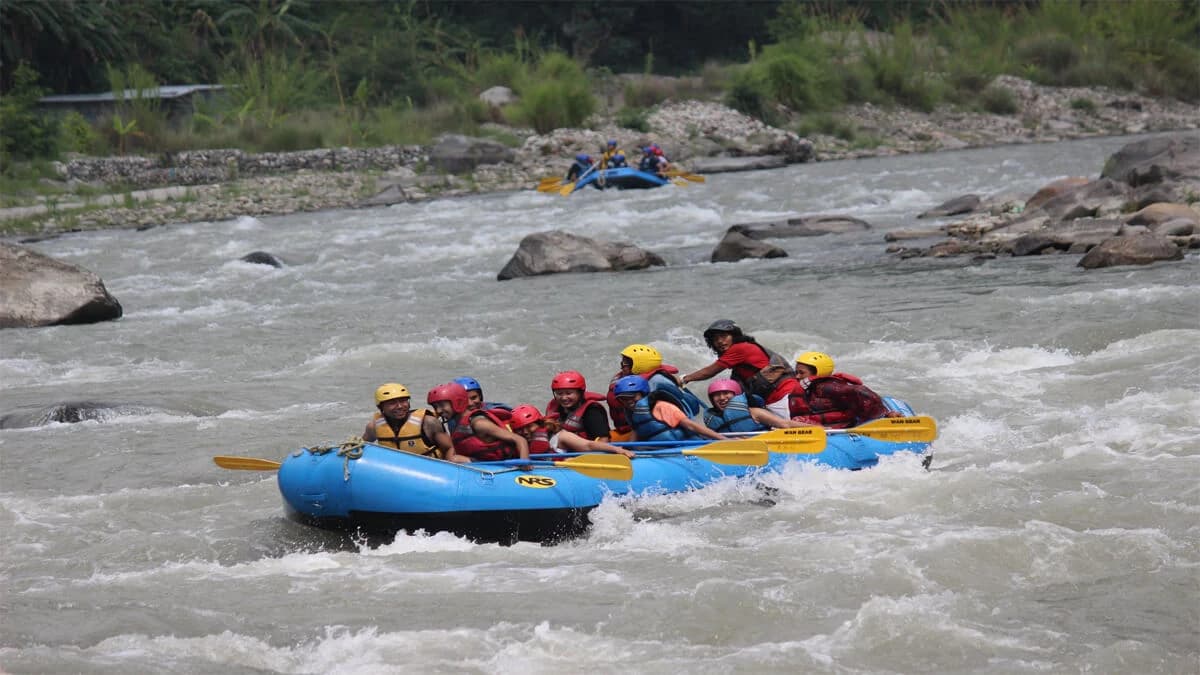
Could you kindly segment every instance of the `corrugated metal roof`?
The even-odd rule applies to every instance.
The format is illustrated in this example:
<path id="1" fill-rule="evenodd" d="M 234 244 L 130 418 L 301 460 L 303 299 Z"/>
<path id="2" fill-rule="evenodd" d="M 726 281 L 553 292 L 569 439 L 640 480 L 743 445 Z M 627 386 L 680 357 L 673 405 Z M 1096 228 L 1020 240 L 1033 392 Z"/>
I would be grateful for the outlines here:
<path id="1" fill-rule="evenodd" d="M 198 92 L 224 89 L 224 85 L 171 85 L 158 87 L 154 89 L 142 90 L 141 97 L 146 98 L 172 99 Z M 39 99 L 39 103 L 80 103 L 113 102 L 117 100 L 112 91 L 94 94 L 78 94 L 45 96 Z M 126 89 L 124 93 L 124 99 L 131 99 L 138 96 L 138 90 Z"/>

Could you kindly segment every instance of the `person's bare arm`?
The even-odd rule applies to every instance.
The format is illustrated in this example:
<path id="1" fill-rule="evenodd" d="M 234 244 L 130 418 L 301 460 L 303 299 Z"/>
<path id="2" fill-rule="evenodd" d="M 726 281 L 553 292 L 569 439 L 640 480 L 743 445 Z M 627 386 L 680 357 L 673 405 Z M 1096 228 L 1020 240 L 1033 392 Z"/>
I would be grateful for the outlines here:
<path id="1" fill-rule="evenodd" d="M 609 452 L 632 458 L 636 455 L 628 450 L 603 441 L 585 439 L 570 431 L 560 431 L 558 435 L 558 443 L 560 448 L 575 452 Z"/>
<path id="2" fill-rule="evenodd" d="M 686 384 L 694 381 L 707 380 L 724 370 L 726 368 L 718 362 L 714 361 L 713 363 L 698 370 L 681 377 L 682 384 Z"/>
<path id="3" fill-rule="evenodd" d="M 785 419 L 764 408 L 759 408 L 753 407 L 749 409 L 751 417 L 754 421 L 771 428 L 792 428 L 794 427 L 807 426 L 802 423 L 794 421 L 790 419 Z"/>
<path id="4" fill-rule="evenodd" d="M 725 436 L 718 433 L 709 428 L 690 419 L 684 419 L 680 421 L 679 426 L 693 433 L 716 440 L 725 440 Z"/>
<path id="5" fill-rule="evenodd" d="M 512 431 L 497 425 L 484 415 L 478 415 L 470 419 L 470 423 L 475 433 L 486 439 L 491 439 L 513 444 L 517 449 L 520 459 L 528 459 L 530 453 L 527 439 Z"/>
<path id="6" fill-rule="evenodd" d="M 449 457 L 453 452 L 453 447 L 451 439 L 440 420 L 436 415 L 432 415 L 426 414 L 422 420 L 422 434 L 427 442 L 429 442 L 442 451 L 444 457 Z"/>

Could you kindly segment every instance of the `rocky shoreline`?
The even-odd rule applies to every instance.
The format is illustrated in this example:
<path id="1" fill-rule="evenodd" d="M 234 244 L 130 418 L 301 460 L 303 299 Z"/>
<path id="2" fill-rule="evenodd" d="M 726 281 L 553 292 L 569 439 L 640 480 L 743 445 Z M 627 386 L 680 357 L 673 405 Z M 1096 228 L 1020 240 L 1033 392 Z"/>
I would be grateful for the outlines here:
<path id="1" fill-rule="evenodd" d="M 428 148 L 411 146 L 360 150 L 341 149 L 240 157 L 237 151 L 216 151 L 155 159 L 135 158 L 80 159 L 60 165 L 65 185 L 88 185 L 92 194 L 113 179 L 136 188 L 107 197 L 59 198 L 53 203 L 0 210 L 0 236 L 30 241 L 70 231 L 110 228 L 148 228 L 160 225 L 377 205 L 488 192 L 533 189 L 539 178 L 562 171 L 576 152 L 591 152 L 608 137 L 620 138 L 627 148 L 652 139 L 668 148 L 681 166 L 708 173 L 820 161 L 1165 131 L 1198 129 L 1200 118 L 1192 105 L 1097 88 L 1049 88 L 1004 75 L 994 83 L 1011 91 L 1019 109 L 1009 116 L 942 108 L 930 113 L 865 105 L 848 107 L 837 116 L 861 136 L 880 139 L 882 144 L 863 148 L 839 137 L 816 134 L 803 138 L 793 132 L 772 127 L 714 102 L 688 101 L 661 104 L 648 118 L 649 133 L 617 128 L 608 120 L 595 120 L 591 129 L 560 129 L 541 137 L 530 130 L 502 129 L 525 139 L 516 150 L 490 140 L 448 136 Z M 133 165 L 140 167 L 105 176 L 104 167 Z"/>

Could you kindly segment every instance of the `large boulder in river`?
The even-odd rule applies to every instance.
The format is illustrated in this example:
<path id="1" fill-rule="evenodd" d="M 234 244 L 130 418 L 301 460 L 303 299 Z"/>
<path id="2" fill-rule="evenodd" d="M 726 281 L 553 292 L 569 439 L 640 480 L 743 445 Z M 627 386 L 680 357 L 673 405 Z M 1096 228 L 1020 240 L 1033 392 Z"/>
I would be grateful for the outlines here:
<path id="1" fill-rule="evenodd" d="M 476 138 L 455 134 L 447 134 L 438 138 L 429 153 L 430 163 L 446 172 L 458 174 L 471 172 L 479 165 L 515 161 L 516 154 L 513 149 L 491 139 Z"/>
<path id="2" fill-rule="evenodd" d="M 1184 256 L 1183 251 L 1168 238 L 1150 233 L 1116 237 L 1104 241 L 1090 250 L 1079 262 L 1078 266 L 1089 269 L 1123 265 L 1143 265 L 1165 260 L 1181 260 Z"/>
<path id="3" fill-rule="evenodd" d="M 782 248 L 748 236 L 739 228 L 743 226 L 734 226 L 729 229 L 713 251 L 710 258 L 712 262 L 734 262 L 748 258 L 757 259 L 787 257 L 787 253 Z"/>
<path id="4" fill-rule="evenodd" d="M 529 235 L 523 238 L 516 252 L 496 277 L 501 281 L 522 277 L 561 273 L 637 270 L 666 264 L 661 257 L 631 244 L 620 242 L 605 242 L 559 230 L 554 230 Z"/>
<path id="5" fill-rule="evenodd" d="M 1138 141 L 1125 146 L 1107 160 L 1101 176 L 1122 182 L 1135 187 L 1167 181 L 1190 180 L 1200 180 L 1200 136 L 1193 131 L 1179 134 L 1159 136 Z"/>
<path id="6" fill-rule="evenodd" d="M 942 217 L 966 214 L 978 210 L 983 202 L 979 194 L 967 194 L 952 199 L 917 215 L 917 219 Z"/>
<path id="7" fill-rule="evenodd" d="M 123 312 L 120 303 L 108 293 L 101 279 L 89 270 L 56 260 L 24 247 L 0 243 L 0 328 L 94 323 L 119 318 Z"/>
<path id="8" fill-rule="evenodd" d="M 833 215 L 796 216 L 785 220 L 739 224 L 732 226 L 730 230 L 737 230 L 749 238 L 759 240 L 777 238 L 808 237 L 871 230 L 871 225 L 865 221 L 849 216 Z"/>

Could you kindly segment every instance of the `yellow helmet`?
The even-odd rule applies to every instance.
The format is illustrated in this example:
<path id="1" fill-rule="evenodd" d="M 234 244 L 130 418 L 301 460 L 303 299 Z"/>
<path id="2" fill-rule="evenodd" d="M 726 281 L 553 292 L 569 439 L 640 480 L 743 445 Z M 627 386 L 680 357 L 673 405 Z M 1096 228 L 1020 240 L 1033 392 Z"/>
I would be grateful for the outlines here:
<path id="1" fill-rule="evenodd" d="M 810 351 L 802 354 L 796 357 L 796 363 L 812 367 L 816 370 L 816 377 L 825 377 L 831 375 L 834 370 L 834 361 L 829 355 L 821 352 Z"/>
<path id="2" fill-rule="evenodd" d="M 662 356 L 658 350 L 650 346 L 642 344 L 631 344 L 621 351 L 621 355 L 632 359 L 632 374 L 641 374 L 652 371 L 661 366 L 662 362 Z"/>
<path id="3" fill-rule="evenodd" d="M 396 383 L 387 383 L 378 387 L 375 392 L 375 401 L 377 405 L 386 401 L 399 398 L 411 398 L 410 392 L 404 385 Z"/>

